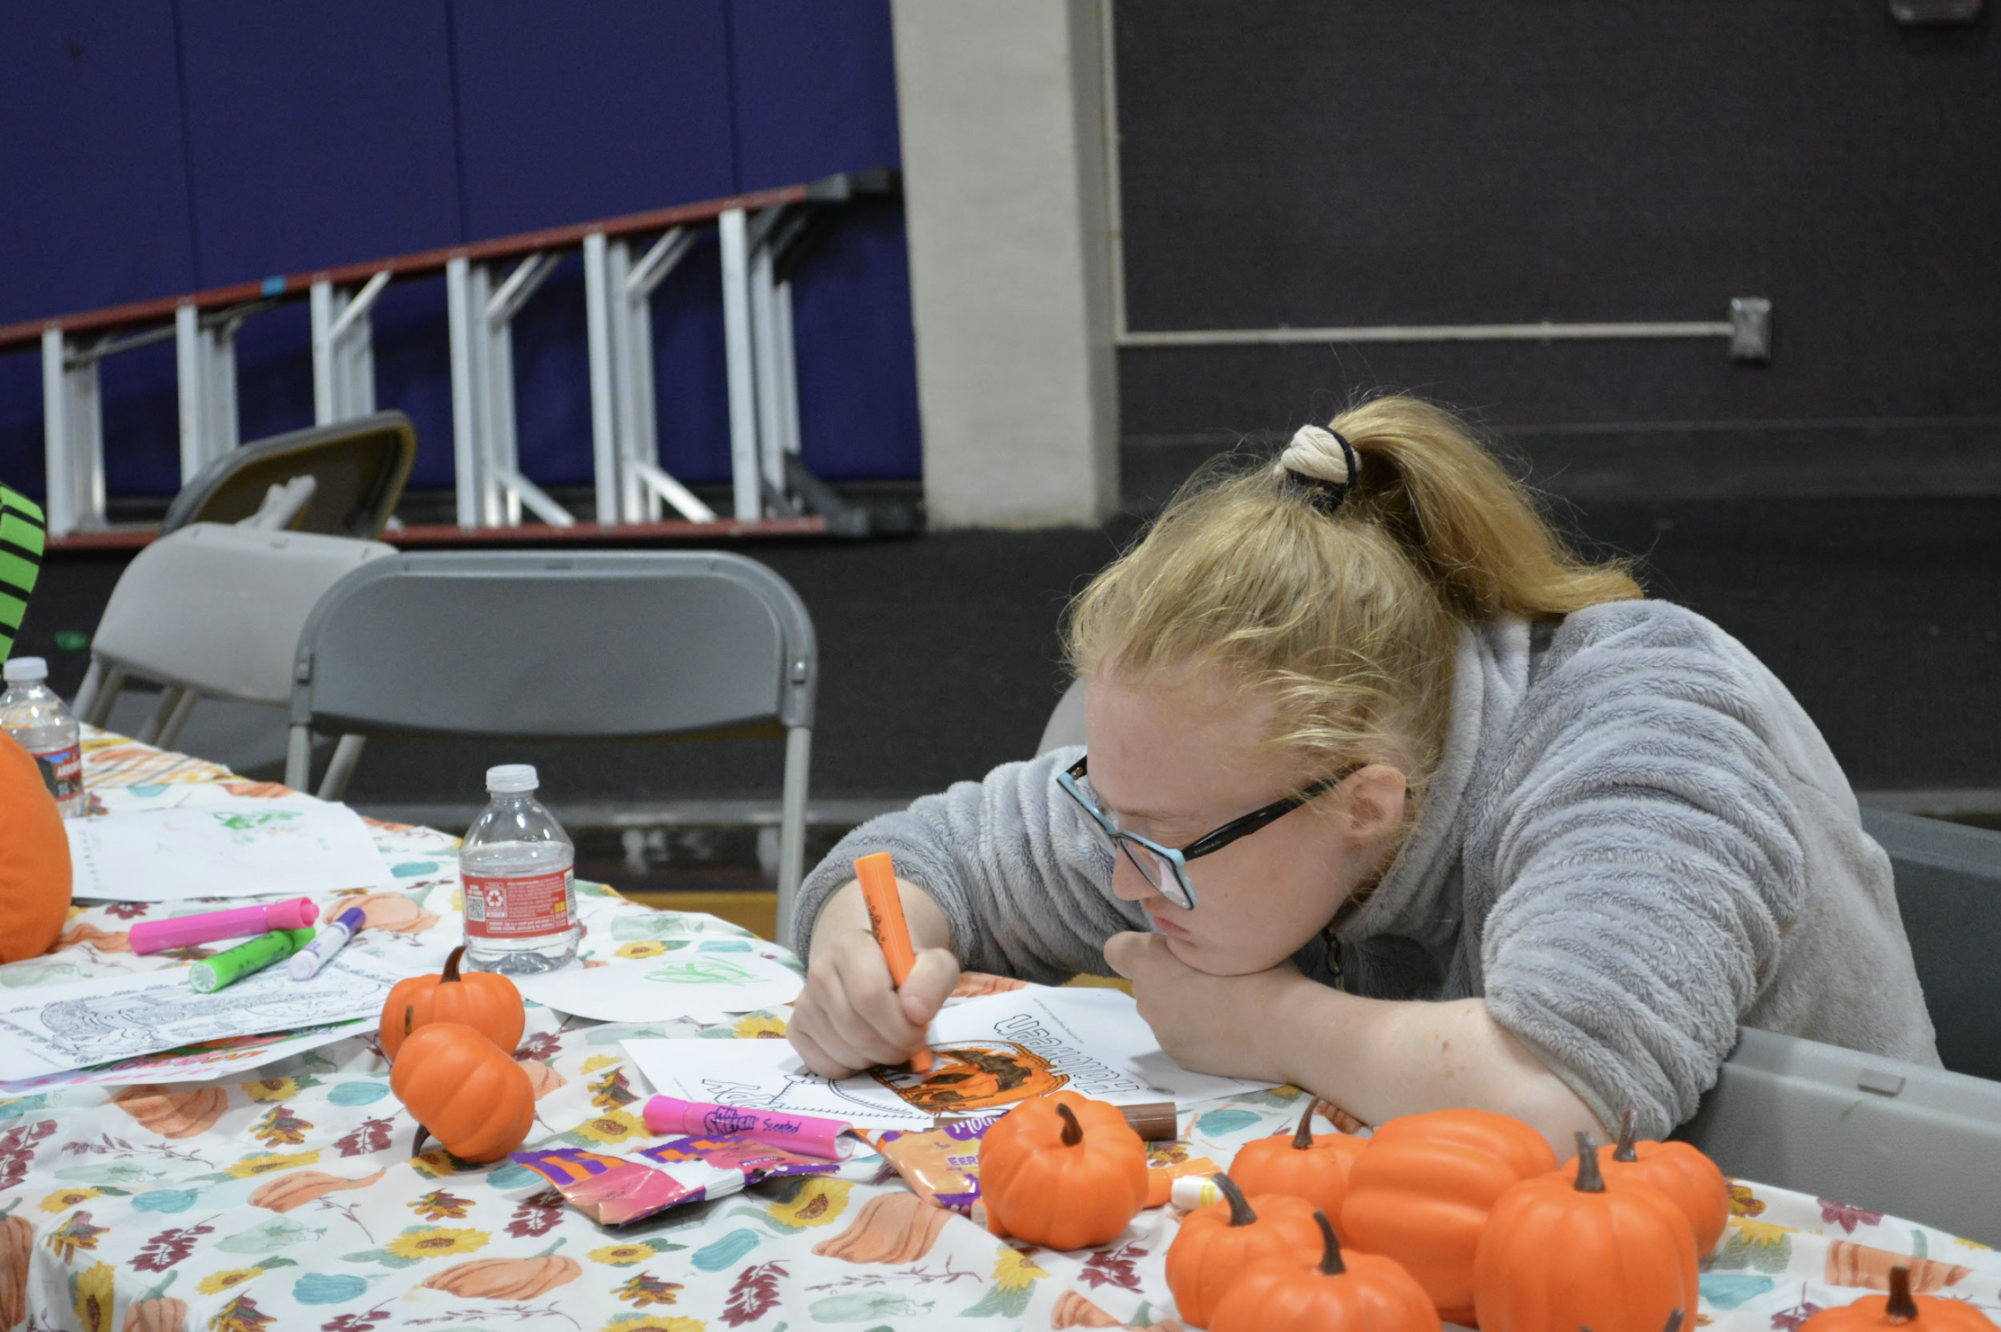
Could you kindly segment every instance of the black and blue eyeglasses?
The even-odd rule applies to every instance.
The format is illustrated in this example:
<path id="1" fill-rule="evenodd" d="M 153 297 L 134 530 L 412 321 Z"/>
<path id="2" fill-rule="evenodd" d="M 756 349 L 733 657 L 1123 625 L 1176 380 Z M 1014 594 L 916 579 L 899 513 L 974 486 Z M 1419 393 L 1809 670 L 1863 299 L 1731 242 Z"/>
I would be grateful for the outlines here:
<path id="1" fill-rule="evenodd" d="M 1223 825 L 1176 850 L 1118 827 L 1115 819 L 1100 807 L 1087 781 L 1088 754 L 1055 777 L 1059 786 L 1083 809 L 1116 852 L 1122 851 L 1147 882 L 1176 906 L 1193 910 L 1197 898 L 1187 871 L 1187 862 L 1214 852 L 1266 826 L 1315 797 L 1334 788 L 1364 765 L 1358 764 Z"/>

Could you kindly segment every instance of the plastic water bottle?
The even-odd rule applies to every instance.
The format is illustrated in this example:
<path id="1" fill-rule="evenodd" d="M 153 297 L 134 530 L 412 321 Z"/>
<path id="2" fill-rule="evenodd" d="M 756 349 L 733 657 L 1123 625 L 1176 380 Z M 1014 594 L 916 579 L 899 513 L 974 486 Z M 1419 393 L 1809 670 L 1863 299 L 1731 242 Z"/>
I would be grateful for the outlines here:
<path id="1" fill-rule="evenodd" d="M 474 969 L 519 975 L 561 968 L 574 958 L 581 932 L 577 923 L 574 888 L 574 845 L 558 821 L 534 797 L 539 778 L 533 765 L 516 764 L 491 767 L 485 776 L 491 800 L 466 833 L 459 851 L 463 886 L 466 948 L 464 964 Z"/>
<path id="2" fill-rule="evenodd" d="M 88 812 L 82 776 L 79 726 L 58 695 L 48 688 L 46 660 L 38 656 L 9 659 L 4 665 L 5 693 L 0 695 L 0 724 L 35 760 L 63 818 L 81 818 Z"/>

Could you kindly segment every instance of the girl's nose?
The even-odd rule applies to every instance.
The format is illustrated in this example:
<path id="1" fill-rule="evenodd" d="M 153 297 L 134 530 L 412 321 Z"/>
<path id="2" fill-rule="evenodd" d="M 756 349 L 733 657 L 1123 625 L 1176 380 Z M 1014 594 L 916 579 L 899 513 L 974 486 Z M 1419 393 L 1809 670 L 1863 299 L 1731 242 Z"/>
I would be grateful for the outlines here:
<path id="1" fill-rule="evenodd" d="M 1139 870 L 1122 846 L 1115 857 L 1112 881 L 1112 891 L 1119 899 L 1142 903 L 1157 899 L 1164 900 L 1163 896 Z"/>

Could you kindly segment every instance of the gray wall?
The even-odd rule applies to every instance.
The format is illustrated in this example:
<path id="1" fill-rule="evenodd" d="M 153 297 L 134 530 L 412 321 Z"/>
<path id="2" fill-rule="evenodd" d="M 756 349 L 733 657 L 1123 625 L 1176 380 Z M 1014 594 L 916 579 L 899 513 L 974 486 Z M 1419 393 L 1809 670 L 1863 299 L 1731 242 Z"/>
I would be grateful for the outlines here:
<path id="1" fill-rule="evenodd" d="M 1484 411 L 1495 424 L 2001 415 L 2001 226 L 2001 56 L 1991 12 L 1969 28 L 1899 29 L 1880 0 L 1664 0 L 1618 5 L 1565 1 L 1261 0 L 1115 0 L 1128 325 L 1134 329 L 1588 320 L 1720 320 L 1732 295 L 1768 296 L 1775 304 L 1775 354 L 1769 367 L 1732 366 L 1720 341 L 1122 350 L 1119 369 L 1125 437 L 1293 425 L 1326 414 L 1356 386 L 1401 385 Z"/>

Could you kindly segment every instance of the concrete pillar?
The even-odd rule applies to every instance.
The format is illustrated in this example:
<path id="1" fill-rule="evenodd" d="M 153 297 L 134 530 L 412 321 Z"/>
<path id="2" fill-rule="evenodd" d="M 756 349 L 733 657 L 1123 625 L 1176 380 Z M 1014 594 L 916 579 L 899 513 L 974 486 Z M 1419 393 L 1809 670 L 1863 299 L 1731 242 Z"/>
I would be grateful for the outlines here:
<path id="1" fill-rule="evenodd" d="M 1101 0 L 892 0 L 927 510 L 932 527 L 1029 527 L 1094 524 L 1117 506 L 1117 410 L 1105 177 L 1107 156 L 1102 108 Z"/>

